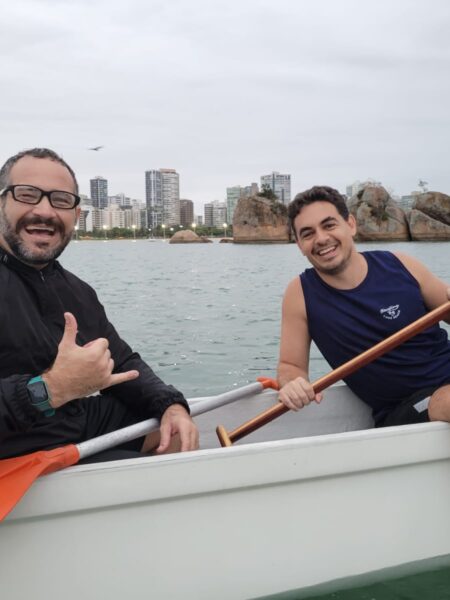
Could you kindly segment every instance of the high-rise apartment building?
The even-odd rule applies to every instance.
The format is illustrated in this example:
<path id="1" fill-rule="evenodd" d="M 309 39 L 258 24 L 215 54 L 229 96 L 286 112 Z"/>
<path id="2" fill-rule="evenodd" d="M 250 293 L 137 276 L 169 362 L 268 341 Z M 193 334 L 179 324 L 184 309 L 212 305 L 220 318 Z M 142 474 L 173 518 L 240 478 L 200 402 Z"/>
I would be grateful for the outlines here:
<path id="1" fill-rule="evenodd" d="M 227 223 L 227 207 L 225 202 L 214 201 L 204 205 L 204 222 L 205 226 L 210 227 L 222 227 L 224 223 Z"/>
<path id="2" fill-rule="evenodd" d="M 156 227 L 160 225 L 176 225 L 180 224 L 179 174 L 173 169 L 161 169 L 146 171 L 145 175 L 146 195 L 146 202 L 148 214 L 148 227 Z"/>
<path id="3" fill-rule="evenodd" d="M 261 186 L 268 185 L 272 190 L 277 197 L 278 201 L 286 205 L 290 204 L 291 198 L 291 174 L 282 174 L 275 171 L 270 174 L 261 176 Z"/>
<path id="4" fill-rule="evenodd" d="M 235 209 L 240 198 L 252 196 L 256 195 L 259 191 L 258 184 L 253 182 L 248 186 L 234 186 L 226 188 L 227 198 L 226 202 L 227 204 L 227 218 L 231 224 L 233 219 Z"/>
<path id="5" fill-rule="evenodd" d="M 226 190 L 227 215 L 231 224 L 233 219 L 235 209 L 239 200 L 242 196 L 242 187 L 238 185 L 238 186 L 227 187 Z"/>
<path id="6" fill-rule="evenodd" d="M 164 219 L 167 225 L 171 226 L 180 224 L 180 204 L 179 181 L 179 175 L 175 169 L 160 169 L 162 176 L 162 189 L 164 213 Z"/>
<path id="7" fill-rule="evenodd" d="M 96 208 L 106 208 L 108 205 L 108 181 L 100 176 L 98 176 L 90 180 L 90 186 L 92 205 Z"/>
<path id="8" fill-rule="evenodd" d="M 163 224 L 163 211 L 162 188 L 162 178 L 160 170 L 151 170 L 145 172 L 145 181 L 146 201 L 148 220 L 148 226 L 154 228 Z"/>
<path id="9" fill-rule="evenodd" d="M 206 203 L 204 206 L 204 225 L 208 227 L 213 227 L 213 203 Z"/>
<path id="10" fill-rule="evenodd" d="M 184 227 L 190 227 L 194 221 L 194 205 L 192 200 L 186 199 L 180 199 L 180 224 Z"/>
<path id="11" fill-rule="evenodd" d="M 131 198 L 126 196 L 125 193 L 121 192 L 113 196 L 109 196 L 109 205 L 117 205 L 121 207 L 131 207 L 133 204 Z"/>

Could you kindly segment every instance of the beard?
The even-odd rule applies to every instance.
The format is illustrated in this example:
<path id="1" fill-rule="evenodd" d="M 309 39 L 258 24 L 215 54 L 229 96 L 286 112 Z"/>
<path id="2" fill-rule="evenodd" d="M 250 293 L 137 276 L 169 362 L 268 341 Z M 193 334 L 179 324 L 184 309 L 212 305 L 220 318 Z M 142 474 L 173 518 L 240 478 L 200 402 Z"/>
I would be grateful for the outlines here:
<path id="1" fill-rule="evenodd" d="M 12 253 L 17 259 L 26 264 L 33 266 L 42 266 L 59 257 L 68 244 L 71 238 L 71 231 L 68 235 L 63 224 L 59 219 L 51 218 L 46 220 L 36 216 L 30 217 L 25 216 L 18 220 L 14 228 L 6 214 L 3 201 L 0 205 L 0 233 L 8 245 Z M 42 225 L 54 228 L 54 235 L 60 235 L 61 239 L 60 243 L 52 247 L 48 247 L 48 242 L 44 241 L 42 243 L 36 242 L 32 245 L 23 240 L 20 236 L 20 231 L 31 225 Z"/>
<path id="2" fill-rule="evenodd" d="M 340 263 L 336 265 L 328 267 L 315 261 L 312 263 L 315 269 L 319 272 L 325 275 L 329 275 L 333 276 L 338 275 L 344 272 L 350 262 L 352 253 L 351 247 L 348 252 L 342 259 Z"/>

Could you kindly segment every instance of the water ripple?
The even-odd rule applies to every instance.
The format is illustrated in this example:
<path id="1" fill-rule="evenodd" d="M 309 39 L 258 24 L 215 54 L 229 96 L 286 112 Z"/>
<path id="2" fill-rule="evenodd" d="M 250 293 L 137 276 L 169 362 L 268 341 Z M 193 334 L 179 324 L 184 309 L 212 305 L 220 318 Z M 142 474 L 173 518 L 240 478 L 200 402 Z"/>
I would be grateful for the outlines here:
<path id="1" fill-rule="evenodd" d="M 199 247 L 185 245 L 173 246 L 139 240 L 135 243 L 126 241 L 103 244 L 93 241 L 69 245 L 62 257 L 63 265 L 94 286 L 119 334 L 169 383 L 174 384 L 188 396 L 213 394 L 254 381 L 259 374 L 274 375 L 277 365 L 280 328 L 281 303 L 286 284 L 309 265 L 294 245 L 254 246 L 211 244 Z M 421 259 L 435 273 L 450 283 L 449 244 L 445 243 L 410 243 L 390 244 L 388 249 L 402 251 Z M 318 378 L 330 369 L 314 346 L 311 351 L 311 378 Z M 376 249 L 378 245 L 370 244 L 360 249 Z"/>

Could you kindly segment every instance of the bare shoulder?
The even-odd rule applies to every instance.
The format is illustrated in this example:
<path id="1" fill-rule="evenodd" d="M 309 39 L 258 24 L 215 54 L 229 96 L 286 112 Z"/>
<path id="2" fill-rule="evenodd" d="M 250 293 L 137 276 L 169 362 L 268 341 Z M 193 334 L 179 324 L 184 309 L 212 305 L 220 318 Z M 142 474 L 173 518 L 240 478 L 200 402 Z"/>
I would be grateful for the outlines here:
<path id="1" fill-rule="evenodd" d="M 429 309 L 435 308 L 447 300 L 447 291 L 448 285 L 436 276 L 419 260 L 409 255 L 398 252 L 393 253 L 417 281 L 420 287 L 425 303 Z"/>
<path id="2" fill-rule="evenodd" d="M 303 295 L 300 277 L 297 276 L 290 281 L 286 288 L 285 293 L 285 297 L 288 296 L 297 295 Z"/>
<path id="3" fill-rule="evenodd" d="M 419 268 L 427 269 L 424 264 L 414 257 L 403 252 L 392 252 L 402 263 L 405 267 L 409 269 L 409 267 L 414 268 Z"/>
<path id="4" fill-rule="evenodd" d="M 420 261 L 416 258 L 402 252 L 394 252 L 394 254 L 411 274 L 417 279 L 420 284 L 425 277 L 425 279 L 429 276 L 434 277 L 430 270 Z"/>
<path id="5" fill-rule="evenodd" d="M 285 291 L 283 301 L 283 312 L 287 311 L 298 316 L 306 316 L 306 312 L 304 296 L 300 277 L 297 277 L 290 281 Z"/>

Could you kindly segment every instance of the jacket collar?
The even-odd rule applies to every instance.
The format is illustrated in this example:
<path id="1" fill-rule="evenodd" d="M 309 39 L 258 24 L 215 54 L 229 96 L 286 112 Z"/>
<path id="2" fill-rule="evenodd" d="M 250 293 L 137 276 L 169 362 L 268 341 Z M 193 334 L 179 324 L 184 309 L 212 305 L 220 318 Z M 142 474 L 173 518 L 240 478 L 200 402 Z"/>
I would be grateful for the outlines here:
<path id="1" fill-rule="evenodd" d="M 36 274 L 40 273 L 43 275 L 48 275 L 56 269 L 61 269 L 60 264 L 55 260 L 51 260 L 44 268 L 39 270 L 22 262 L 13 255 L 0 246 L 0 262 L 6 265 L 10 268 L 16 271 L 24 273 L 32 274 Z"/>

